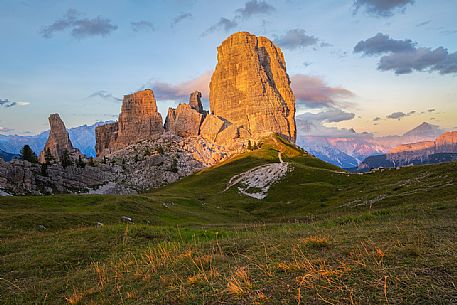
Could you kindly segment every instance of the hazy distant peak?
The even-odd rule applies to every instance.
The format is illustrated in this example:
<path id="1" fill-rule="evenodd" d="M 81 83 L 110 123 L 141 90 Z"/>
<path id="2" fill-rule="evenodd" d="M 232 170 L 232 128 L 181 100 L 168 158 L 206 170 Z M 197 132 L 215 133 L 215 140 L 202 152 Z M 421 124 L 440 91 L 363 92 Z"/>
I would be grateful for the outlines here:
<path id="1" fill-rule="evenodd" d="M 420 125 L 405 133 L 404 132 L 404 136 L 423 137 L 436 137 L 443 133 L 444 131 L 439 126 L 431 124 L 427 122 L 424 122 L 420 124 Z"/>

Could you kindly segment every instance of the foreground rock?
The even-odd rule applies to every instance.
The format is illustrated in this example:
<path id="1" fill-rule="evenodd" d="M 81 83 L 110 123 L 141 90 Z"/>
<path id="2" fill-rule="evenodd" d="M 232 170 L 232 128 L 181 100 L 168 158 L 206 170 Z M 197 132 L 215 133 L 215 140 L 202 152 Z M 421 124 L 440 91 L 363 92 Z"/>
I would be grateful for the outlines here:
<path id="1" fill-rule="evenodd" d="M 290 81 L 286 71 L 286 64 L 281 50 L 265 37 L 258 37 L 246 32 L 239 32 L 228 37 L 218 48 L 218 62 L 210 83 L 210 108 L 212 114 L 227 121 L 227 126 L 232 126 L 229 134 L 221 138 L 228 141 L 239 138 L 259 138 L 272 133 L 279 133 L 294 143 L 296 138 L 295 115 L 295 98 L 290 86 Z"/>
<path id="2" fill-rule="evenodd" d="M 51 114 L 49 117 L 50 131 L 48 139 L 43 150 L 39 156 L 39 162 L 44 163 L 46 162 L 46 153 L 51 154 L 47 158 L 52 157 L 56 161 L 60 161 L 65 150 L 69 155 L 74 157 L 72 158 L 77 158 L 80 154 L 79 150 L 73 147 L 72 143 L 70 140 L 68 132 L 63 122 L 58 114 Z"/>
<path id="3" fill-rule="evenodd" d="M 72 166 L 64 167 L 58 163 L 52 164 L 47 166 L 38 164 L 33 164 L 27 161 L 19 160 L 14 160 L 10 162 L 5 162 L 0 160 L 0 190 L 13 195 L 46 195 L 60 193 L 76 193 L 85 192 L 99 187 L 108 182 L 116 179 L 117 171 L 107 166 L 99 166 L 95 167 L 87 166 L 83 168 Z"/>

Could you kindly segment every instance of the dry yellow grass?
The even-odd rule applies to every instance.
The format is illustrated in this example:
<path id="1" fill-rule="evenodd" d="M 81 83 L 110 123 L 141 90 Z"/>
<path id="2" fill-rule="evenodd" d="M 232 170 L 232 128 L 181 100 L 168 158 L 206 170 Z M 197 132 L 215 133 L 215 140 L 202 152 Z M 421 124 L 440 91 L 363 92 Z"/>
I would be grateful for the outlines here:
<path id="1" fill-rule="evenodd" d="M 238 267 L 232 275 L 229 280 L 227 285 L 227 289 L 229 293 L 236 295 L 241 295 L 246 293 L 249 292 L 252 287 L 252 283 L 250 279 L 246 270 L 246 267 Z"/>
<path id="2" fill-rule="evenodd" d="M 66 297 L 66 299 L 67 303 L 72 305 L 79 304 L 82 300 L 84 296 L 84 294 L 75 289 L 74 289 L 72 294 L 68 297 Z"/>

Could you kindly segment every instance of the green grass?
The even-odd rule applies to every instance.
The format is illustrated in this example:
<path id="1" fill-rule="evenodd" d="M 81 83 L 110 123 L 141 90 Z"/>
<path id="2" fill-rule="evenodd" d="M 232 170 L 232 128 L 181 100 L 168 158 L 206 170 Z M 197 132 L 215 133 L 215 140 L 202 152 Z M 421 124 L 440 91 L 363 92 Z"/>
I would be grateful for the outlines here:
<path id="1" fill-rule="evenodd" d="M 332 304 L 455 304 L 457 300 L 456 286 L 457 270 L 457 188 L 457 163 L 404 168 L 363 175 L 343 173 L 338 169 L 302 152 L 277 136 L 264 141 L 261 149 L 250 152 L 155 191 L 135 196 L 89 196 L 9 197 L 0 198 L 0 303 L 9 304 Z M 267 162 L 277 162 L 278 149 L 294 169 L 281 181 L 272 187 L 267 198 L 261 201 L 239 195 L 235 189 L 224 190 L 229 179 L 234 175 Z M 122 223 L 121 216 L 133 217 L 134 223 Z"/>

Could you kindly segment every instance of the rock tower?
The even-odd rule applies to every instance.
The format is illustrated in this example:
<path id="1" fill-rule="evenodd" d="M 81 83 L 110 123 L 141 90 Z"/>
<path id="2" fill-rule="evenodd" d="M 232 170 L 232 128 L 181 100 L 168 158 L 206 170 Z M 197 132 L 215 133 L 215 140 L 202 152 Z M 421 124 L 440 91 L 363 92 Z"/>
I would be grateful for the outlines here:
<path id="1" fill-rule="evenodd" d="M 61 159 L 62 155 L 65 150 L 71 155 L 79 155 L 80 153 L 78 149 L 74 148 L 71 141 L 67 130 L 63 122 L 58 114 L 51 114 L 49 117 L 50 131 L 48 139 L 42 152 L 40 153 L 39 160 L 40 164 L 46 162 L 45 157 L 46 151 L 50 150 L 49 151 L 54 159 L 54 160 L 58 161 Z"/>
<path id="2" fill-rule="evenodd" d="M 96 148 L 97 156 L 103 155 L 120 149 L 143 140 L 151 140 L 163 133 L 163 123 L 161 115 L 158 111 L 156 101 L 152 90 L 147 89 L 124 96 L 120 115 L 117 122 L 100 126 L 96 128 Z"/>
<path id="3" fill-rule="evenodd" d="M 290 81 L 286 69 L 286 64 L 281 50 L 265 37 L 258 37 L 246 32 L 239 32 L 230 36 L 218 47 L 217 64 L 210 83 L 210 113 L 227 121 L 228 125 L 235 125 L 238 129 L 254 138 L 258 138 L 271 133 L 279 133 L 295 143 L 296 136 L 295 117 L 295 98 L 290 86 Z"/>

